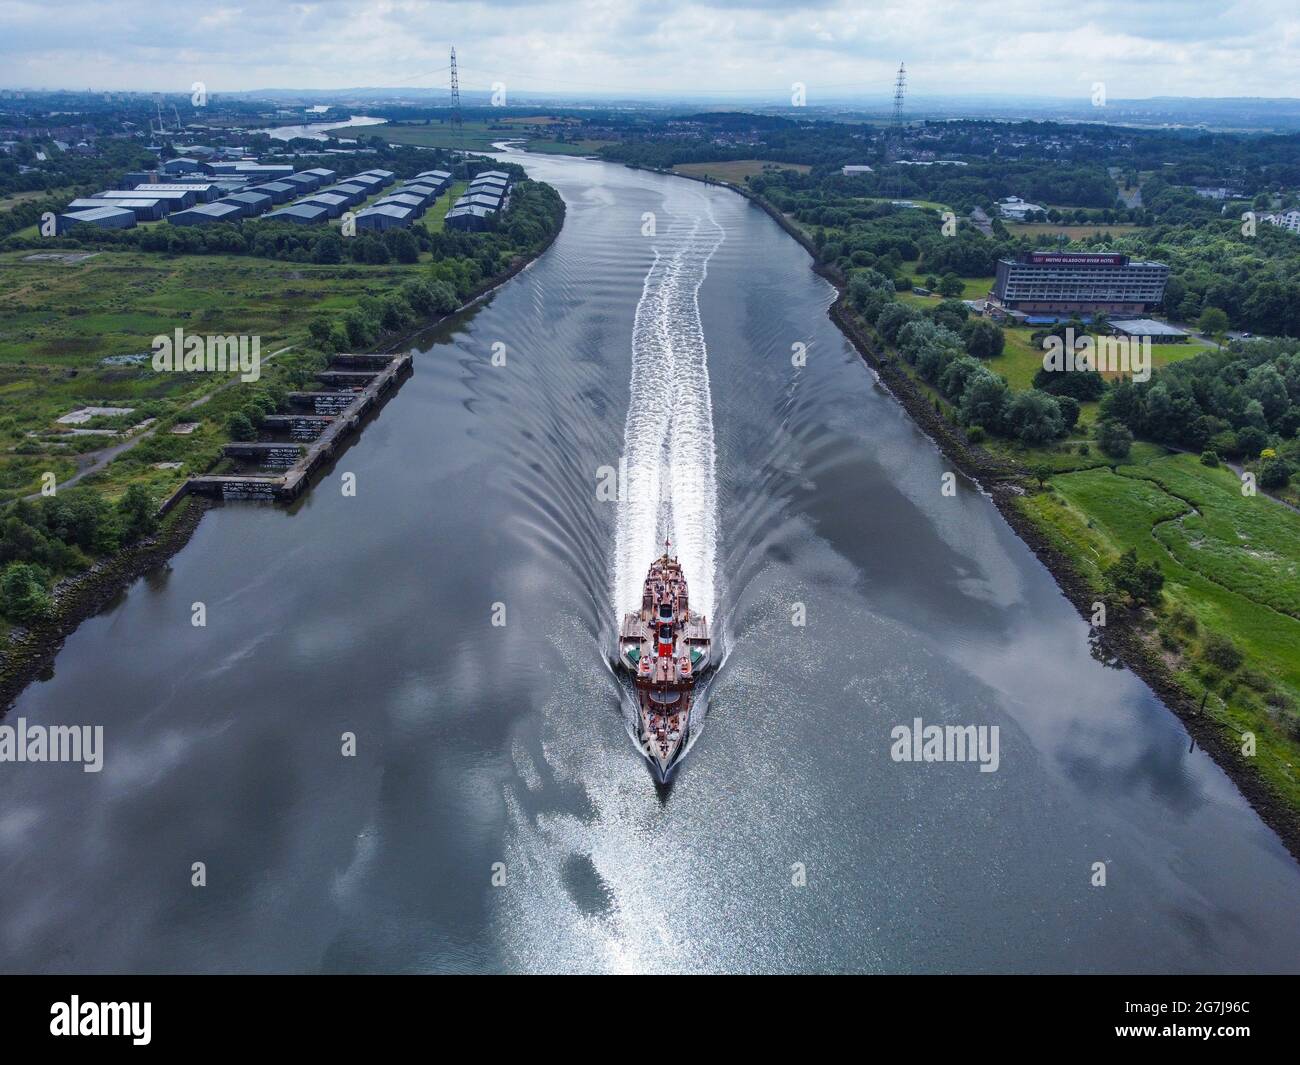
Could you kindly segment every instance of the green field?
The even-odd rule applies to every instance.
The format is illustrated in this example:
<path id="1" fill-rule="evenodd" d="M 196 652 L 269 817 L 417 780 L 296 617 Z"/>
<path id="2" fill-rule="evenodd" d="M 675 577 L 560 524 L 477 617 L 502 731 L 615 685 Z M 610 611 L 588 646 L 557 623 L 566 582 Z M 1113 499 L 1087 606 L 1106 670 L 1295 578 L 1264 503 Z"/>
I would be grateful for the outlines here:
<path id="1" fill-rule="evenodd" d="M 1032 238 L 1040 235 L 1065 236 L 1070 240 L 1092 240 L 1103 234 L 1110 234 L 1114 236 L 1124 236 L 1138 231 L 1143 227 L 1130 223 L 1089 223 L 1083 224 L 1067 223 L 1033 223 L 1005 222 L 1011 236 Z"/>
<path id="2" fill-rule="evenodd" d="M 1228 469 L 1203 467 L 1193 456 L 1135 451 L 1130 464 L 1058 474 L 1049 480 L 1054 491 L 1025 496 L 1019 504 L 1099 591 L 1102 567 L 1133 546 L 1141 559 L 1157 562 L 1166 577 L 1162 653 L 1182 683 L 1197 696 L 1208 690 L 1206 708 L 1233 736 L 1249 730 L 1258 737 L 1257 763 L 1261 774 L 1293 804 L 1300 804 L 1300 735 L 1295 708 L 1300 699 L 1300 515 L 1263 495 L 1242 496 L 1240 480 Z M 1205 639 L 1211 633 L 1226 635 L 1245 655 L 1241 668 L 1223 671 L 1204 660 Z M 1171 635 L 1169 618 L 1175 611 L 1195 622 Z"/>
<path id="3" fill-rule="evenodd" d="M 614 141 L 586 139 L 575 141 L 562 141 L 534 136 L 525 145 L 527 151 L 531 153 L 583 156 L 594 155 L 603 147 L 619 142 Z"/>
<path id="4" fill-rule="evenodd" d="M 426 213 L 416 225 L 422 225 L 429 233 L 439 232 L 443 229 L 445 216 L 454 202 L 460 197 L 468 186 L 468 182 L 456 182 L 430 206 Z M 429 253 L 422 253 L 422 257 L 430 258 Z"/>
<path id="5" fill-rule="evenodd" d="M 227 380 L 208 374 L 158 374 L 149 364 L 105 365 L 104 357 L 149 353 L 153 337 L 180 328 L 193 332 L 258 335 L 263 359 L 284 346 L 302 344 L 307 320 L 317 311 L 344 310 L 365 294 L 381 295 L 411 275 L 415 266 L 346 264 L 326 266 L 233 256 L 177 256 L 113 251 L 75 264 L 22 261 L 31 252 L 0 252 L 0 500 L 36 491 L 42 471 L 53 470 L 60 482 L 75 470 L 76 455 L 105 445 L 105 438 L 48 437 L 60 415 L 83 405 L 144 407 L 142 414 L 168 419 Z M 205 436 L 169 438 L 170 458 L 195 458 Z M 175 486 L 188 470 L 150 473 L 150 478 Z"/>
<path id="6" fill-rule="evenodd" d="M 432 122 L 428 125 L 404 124 L 383 125 L 382 136 L 390 143 L 473 151 L 491 151 L 493 143 L 521 136 L 502 125 L 468 122 L 459 130 L 442 123 Z"/>
<path id="7" fill-rule="evenodd" d="M 0 211 L 7 211 L 22 203 L 49 197 L 64 196 L 70 194 L 71 188 L 42 190 L 19 192 L 0 198 Z"/>
<path id="8" fill-rule="evenodd" d="M 974 300 L 987 297 L 994 283 L 994 277 L 960 278 L 963 286 L 962 294 L 953 298 Z M 937 305 L 944 297 L 934 294 L 927 296 L 920 296 L 910 292 L 899 294 L 900 300 L 922 308 Z M 925 287 L 926 272 L 923 267 L 918 271 L 911 264 L 901 273 L 913 287 Z"/>
<path id="9" fill-rule="evenodd" d="M 807 174 L 811 169 L 810 165 L 781 163 L 755 159 L 679 164 L 673 167 L 674 172 L 688 176 L 700 178 L 706 177 L 719 181 L 743 186 L 747 178 L 761 174 L 768 169 L 787 169 Z"/>

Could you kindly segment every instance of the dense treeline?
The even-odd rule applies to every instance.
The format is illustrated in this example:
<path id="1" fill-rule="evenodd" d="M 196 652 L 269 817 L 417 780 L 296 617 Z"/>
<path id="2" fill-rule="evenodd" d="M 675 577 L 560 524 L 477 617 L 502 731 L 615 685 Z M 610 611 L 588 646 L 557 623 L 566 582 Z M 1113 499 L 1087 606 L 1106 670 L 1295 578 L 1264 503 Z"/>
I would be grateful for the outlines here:
<path id="1" fill-rule="evenodd" d="M 946 300 L 925 312 L 895 301 L 896 284 L 878 270 L 855 270 L 849 282 L 849 298 L 854 307 L 923 379 L 953 404 L 957 417 L 976 441 L 986 433 L 1012 438 L 1030 446 L 1041 446 L 1068 435 L 1077 423 L 1081 404 L 1075 397 L 1034 389 L 1012 392 L 1005 380 L 981 361 L 1002 352 L 1002 329 L 985 319 L 971 317 L 968 308 L 959 300 Z"/>
<path id="2" fill-rule="evenodd" d="M 56 577 L 84 570 L 92 557 L 105 555 L 156 530 L 156 502 L 142 485 L 130 486 L 115 506 L 91 488 L 75 488 L 39 501 L 20 500 L 0 520 L 0 613 L 16 621 L 29 622 L 47 615 L 51 605 L 49 586 Z"/>
<path id="3" fill-rule="evenodd" d="M 1223 310 L 1231 327 L 1271 336 L 1300 337 L 1300 237 L 1264 222 L 1258 224 L 1253 235 L 1244 235 L 1240 220 L 1214 219 L 1206 222 L 1173 226 L 1162 225 L 1128 234 L 1108 243 L 1112 248 L 1170 264 L 1171 270 L 1163 307 L 1172 319 L 1195 322 L 1208 307 Z"/>
<path id="4" fill-rule="evenodd" d="M 18 141 L 10 154 L 0 154 L 0 197 L 20 192 L 61 190 L 70 187 L 96 191 L 128 171 L 157 165 L 157 160 L 137 142 L 125 140 L 103 140 L 92 154 L 56 148 L 50 138 Z M 36 152 L 42 152 L 47 158 L 43 161 L 38 161 Z"/>
<path id="5" fill-rule="evenodd" d="M 1102 415 L 1126 426 L 1133 434 L 1164 444 L 1246 460 L 1264 459 L 1260 482 L 1268 489 L 1285 484 L 1297 459 L 1297 431 L 1300 427 L 1300 347 L 1293 340 L 1236 342 L 1226 351 L 1208 353 L 1170 365 L 1142 383 L 1124 381 L 1111 388 L 1102 399 Z"/>
<path id="6" fill-rule="evenodd" d="M 89 195 L 118 183 L 127 171 L 157 165 L 156 159 L 137 144 L 126 141 L 108 141 L 97 155 L 88 155 L 61 151 L 48 144 L 42 146 L 48 160 L 26 174 L 20 171 L 21 166 L 33 164 L 35 148 L 32 143 L 20 141 L 12 155 L 0 155 L 0 197 L 22 192 L 52 192 L 57 189 L 59 194 L 22 201 L 0 215 L 0 239 L 36 224 L 45 211 L 60 211 L 71 199 Z"/>
<path id="7" fill-rule="evenodd" d="M 515 259 L 534 253 L 557 233 L 564 219 L 564 204 L 558 193 L 549 185 L 525 180 L 514 187 L 510 205 L 498 230 L 475 234 L 447 230 L 432 236 L 433 259 L 424 275 L 412 277 L 381 297 L 363 296 L 357 306 L 337 315 L 317 315 L 308 326 L 314 345 L 326 352 L 367 348 L 381 333 L 406 330 L 422 319 L 452 311 L 474 293 L 484 281 L 503 273 Z"/>
<path id="8" fill-rule="evenodd" d="M 955 206 L 970 206 L 984 198 L 1017 195 L 1036 203 L 1104 208 L 1117 206 L 1112 171 L 1129 186 L 1137 185 L 1140 174 L 1158 171 L 1170 184 L 1231 185 L 1250 198 L 1267 191 L 1293 195 L 1300 182 L 1300 135 L 1252 135 L 1029 121 L 1012 123 L 983 120 L 930 121 L 906 128 L 894 148 L 903 159 L 921 152 L 966 161 L 969 167 L 891 167 L 885 171 L 887 194 L 942 200 Z M 723 113 L 612 120 L 605 116 L 591 121 L 605 134 L 612 128 L 621 142 L 601 150 L 605 157 L 642 166 L 667 168 L 680 163 L 759 158 L 809 165 L 817 179 L 850 163 L 885 164 L 892 135 L 873 124 Z M 1000 174 L 1015 178 L 1009 187 L 999 183 Z"/>

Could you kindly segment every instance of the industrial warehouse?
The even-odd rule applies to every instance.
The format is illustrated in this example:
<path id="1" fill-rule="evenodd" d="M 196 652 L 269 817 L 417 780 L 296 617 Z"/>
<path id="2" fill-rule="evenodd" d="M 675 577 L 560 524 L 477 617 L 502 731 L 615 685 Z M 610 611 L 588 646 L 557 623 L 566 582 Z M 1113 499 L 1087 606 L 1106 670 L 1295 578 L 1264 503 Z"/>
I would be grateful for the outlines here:
<path id="1" fill-rule="evenodd" d="M 1162 302 L 1170 267 L 1158 262 L 1131 261 L 1126 254 L 1107 252 L 1028 251 L 1013 259 L 998 260 L 990 302 L 1003 311 L 1036 314 L 1088 312 L 1118 313 L 1137 316 L 1145 313 Z"/>
<path id="2" fill-rule="evenodd" d="M 470 183 L 464 194 L 459 198 L 446 215 L 444 223 L 447 228 L 469 231 L 480 231 L 489 228 L 495 215 L 508 206 L 510 182 L 509 175 L 502 171 L 489 171 L 477 175 Z"/>
<path id="3" fill-rule="evenodd" d="M 296 225 L 323 225 L 364 204 L 354 218 L 357 231 L 377 231 L 408 227 L 417 221 L 453 183 L 453 175 L 447 170 L 427 170 L 396 186 L 396 173 L 377 167 L 338 181 L 336 171 L 318 167 L 298 172 L 290 165 L 232 161 L 204 162 L 183 156 L 161 163 L 157 170 L 126 174 L 130 188 L 104 190 L 91 197 L 77 198 L 56 220 L 60 235 L 80 224 L 115 229 L 164 220 L 176 226 L 203 226 L 254 218 Z M 507 207 L 511 176 L 502 171 L 488 171 L 475 177 L 445 217 L 448 229 L 485 230 L 492 216 Z"/>

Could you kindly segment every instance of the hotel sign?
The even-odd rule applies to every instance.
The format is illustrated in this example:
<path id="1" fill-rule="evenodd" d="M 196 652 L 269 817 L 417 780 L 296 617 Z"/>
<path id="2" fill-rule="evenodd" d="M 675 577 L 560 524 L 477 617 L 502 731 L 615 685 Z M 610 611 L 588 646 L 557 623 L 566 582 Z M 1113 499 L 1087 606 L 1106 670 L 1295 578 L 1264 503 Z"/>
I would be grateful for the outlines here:
<path id="1" fill-rule="evenodd" d="M 1096 266 L 1124 266 L 1127 261 L 1127 256 L 1121 253 L 1073 254 L 1056 252 L 1030 252 L 1027 262 L 1039 265 Z"/>

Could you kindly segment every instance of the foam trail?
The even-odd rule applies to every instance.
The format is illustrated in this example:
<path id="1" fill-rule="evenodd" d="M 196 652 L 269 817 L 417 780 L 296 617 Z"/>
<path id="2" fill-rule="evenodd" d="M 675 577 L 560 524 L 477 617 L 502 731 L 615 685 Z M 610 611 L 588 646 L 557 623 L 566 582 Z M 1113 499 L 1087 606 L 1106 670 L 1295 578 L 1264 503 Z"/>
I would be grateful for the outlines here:
<path id="1" fill-rule="evenodd" d="M 620 503 L 616 530 L 614 608 L 618 616 L 638 609 L 646 570 L 669 537 L 688 579 L 692 610 L 711 616 L 714 610 L 714 571 L 717 540 L 715 454 L 707 355 L 698 299 L 709 261 L 726 236 L 705 199 L 694 193 L 675 201 L 669 231 L 655 242 L 655 258 L 645 280 L 634 320 L 630 398 L 625 430 L 624 457 L 627 470 L 627 497 Z"/>

